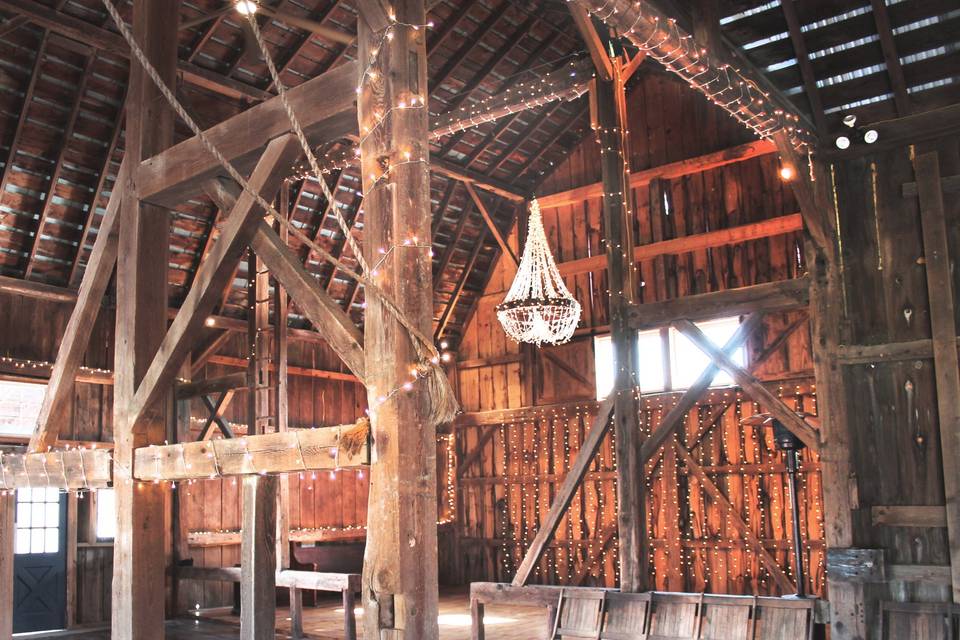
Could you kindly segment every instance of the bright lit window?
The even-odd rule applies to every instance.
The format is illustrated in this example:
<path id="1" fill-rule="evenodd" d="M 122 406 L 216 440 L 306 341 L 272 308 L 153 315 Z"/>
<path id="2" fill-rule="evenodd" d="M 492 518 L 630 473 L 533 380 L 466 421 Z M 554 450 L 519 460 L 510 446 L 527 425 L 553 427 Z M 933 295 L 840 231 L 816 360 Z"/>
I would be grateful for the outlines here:
<path id="1" fill-rule="evenodd" d="M 98 541 L 111 540 L 115 539 L 116 529 L 116 518 L 115 495 L 114 489 L 101 489 L 96 492 L 96 536 Z"/>
<path id="2" fill-rule="evenodd" d="M 710 361 L 709 357 L 682 334 L 672 328 L 668 330 L 654 330 L 638 332 L 638 383 L 643 393 L 683 390 L 690 387 Z M 600 400 L 607 396 L 613 388 L 616 368 L 610 335 L 596 337 L 594 342 L 597 396 Z M 740 323 L 738 316 L 696 323 L 697 327 L 718 347 L 722 347 L 735 332 Z M 713 379 L 711 386 L 729 386 L 735 383 L 725 371 L 720 371 Z M 743 367 L 746 363 L 746 350 L 742 347 L 731 356 L 733 361 Z M 664 357 L 665 352 L 670 358 Z"/>
<path id="3" fill-rule="evenodd" d="M 46 388 L 45 384 L 5 381 L 0 381 L 0 435 L 29 436 L 34 430 L 41 407 Z"/>
<path id="4" fill-rule="evenodd" d="M 59 552 L 60 530 L 60 491 L 55 488 L 18 489 L 15 522 L 15 553 L 19 555 L 47 553 L 55 553 Z"/>

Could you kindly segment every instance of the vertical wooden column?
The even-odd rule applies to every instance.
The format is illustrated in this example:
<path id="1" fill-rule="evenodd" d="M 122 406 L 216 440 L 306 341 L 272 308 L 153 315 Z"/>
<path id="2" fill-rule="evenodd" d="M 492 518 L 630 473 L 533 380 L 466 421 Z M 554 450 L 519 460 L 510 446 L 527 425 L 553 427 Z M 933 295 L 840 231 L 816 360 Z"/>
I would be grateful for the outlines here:
<path id="1" fill-rule="evenodd" d="M 15 500 L 15 492 L 8 495 L 0 495 L 0 640 L 11 640 L 13 629 L 14 578 Z"/>
<path id="2" fill-rule="evenodd" d="M 379 399 L 408 382 L 418 359 L 409 335 L 377 296 L 368 291 L 365 319 L 365 345 L 368 397 L 372 418 L 373 444 L 366 553 L 363 576 L 364 637 L 370 640 L 435 640 L 438 636 L 436 457 L 436 426 L 428 418 L 430 399 L 423 382 L 380 403 Z M 361 74 L 358 110 L 364 200 L 364 251 L 369 263 L 380 263 L 373 278 L 424 334 L 431 335 L 432 314 L 431 259 L 427 248 L 400 246 L 416 236 L 419 245 L 429 244 L 431 229 L 429 177 L 428 114 L 424 106 L 427 95 L 425 27 L 425 0 L 396 0 L 389 8 L 380 0 L 359 1 L 358 42 Z"/>
<path id="3" fill-rule="evenodd" d="M 187 605 L 183 600 L 181 588 L 183 585 L 179 575 L 179 568 L 189 557 L 187 517 L 188 509 L 183 494 L 178 487 L 171 492 L 172 544 L 172 562 L 170 603 L 168 607 L 169 616 L 174 616 L 186 609 Z M 182 443 L 191 441 L 191 399 L 172 399 L 172 419 L 169 428 L 168 440 L 173 443 Z M 187 357 L 181 366 L 178 376 L 179 380 L 189 382 L 193 377 L 193 355 Z"/>
<path id="4" fill-rule="evenodd" d="M 244 476 L 242 486 L 241 584 L 241 640 L 258 640 L 275 637 L 277 547 L 277 510 L 279 478 L 273 476 Z M 249 250 L 248 263 L 248 346 L 249 350 L 248 434 L 261 435 L 271 429 L 272 418 L 270 409 L 271 391 L 269 334 L 269 274 L 262 262 L 253 252 Z"/>
<path id="5" fill-rule="evenodd" d="M 289 302 L 287 292 L 275 279 L 273 285 L 274 329 L 273 341 L 274 385 L 273 404 L 277 432 L 285 432 L 289 429 L 288 374 L 288 343 L 287 318 Z M 290 568 L 289 514 L 290 494 L 289 474 L 280 475 L 277 509 L 277 563 L 280 570 Z M 289 604 L 291 623 L 291 635 L 294 639 L 303 638 L 302 615 L 302 594 L 298 588 L 289 588 Z M 290 183 L 285 181 L 280 190 L 280 212 L 289 218 L 291 214 L 289 197 Z M 276 223 L 276 230 L 285 245 L 288 240 L 289 232 L 287 227 Z"/>
<path id="6" fill-rule="evenodd" d="M 593 97 L 595 104 L 595 125 L 601 150 L 604 237 L 606 246 L 611 334 L 616 364 L 614 422 L 616 447 L 620 582 L 621 590 L 630 592 L 641 591 L 647 587 L 648 576 L 645 537 L 644 480 L 640 454 L 642 435 L 634 389 L 637 385 L 636 367 L 638 358 L 636 332 L 630 329 L 627 322 L 627 306 L 634 301 L 636 293 L 635 265 L 632 259 L 634 247 L 634 221 L 629 184 L 629 144 L 625 93 L 620 59 L 612 59 L 613 78 L 610 82 L 597 78 Z"/>
<path id="7" fill-rule="evenodd" d="M 812 347 L 817 394 L 817 410 L 821 426 L 819 432 L 824 512 L 825 541 L 827 545 L 827 583 L 831 612 L 831 637 L 835 640 L 866 639 L 872 612 L 865 610 L 864 583 L 838 579 L 839 572 L 830 573 L 831 555 L 842 557 L 854 546 L 854 511 L 859 508 L 856 482 L 851 465 L 849 428 L 843 371 L 837 355 L 845 324 L 843 308 L 842 278 L 837 253 L 835 219 L 837 214 L 831 192 L 832 177 L 829 168 L 821 163 L 814 162 L 815 181 L 810 179 L 808 168 L 782 133 L 774 137 L 783 164 L 794 168 L 792 186 L 803 215 L 806 234 L 804 258 L 811 276 L 810 311 Z"/>
<path id="8" fill-rule="evenodd" d="M 917 155 L 914 161 L 919 197 L 934 357 L 938 414 L 943 470 L 948 539 L 951 565 L 951 580 L 953 603 L 960 603 L 960 370 L 956 342 L 957 331 L 954 301 L 954 276 L 949 255 L 948 238 L 938 153 L 933 151 Z"/>
<path id="9" fill-rule="evenodd" d="M 163 484 L 135 483 L 131 477 L 133 451 L 135 447 L 163 443 L 166 436 L 168 401 L 163 399 L 147 409 L 135 425 L 129 417 L 135 390 L 149 366 L 167 329 L 168 250 L 170 222 L 167 210 L 138 202 L 134 170 L 128 174 L 122 206 L 116 283 L 117 297 L 114 403 L 115 450 L 114 477 L 118 520 L 114 551 L 112 602 L 112 639 L 117 640 L 161 640 L 164 636 L 165 574 L 167 518 L 167 489 Z M 137 163 L 169 147 L 174 141 L 174 115 L 155 86 L 136 63 L 132 61 L 126 117 L 126 159 Z M 179 0 L 134 0 L 132 30 L 139 43 L 168 86 L 176 83 Z"/>

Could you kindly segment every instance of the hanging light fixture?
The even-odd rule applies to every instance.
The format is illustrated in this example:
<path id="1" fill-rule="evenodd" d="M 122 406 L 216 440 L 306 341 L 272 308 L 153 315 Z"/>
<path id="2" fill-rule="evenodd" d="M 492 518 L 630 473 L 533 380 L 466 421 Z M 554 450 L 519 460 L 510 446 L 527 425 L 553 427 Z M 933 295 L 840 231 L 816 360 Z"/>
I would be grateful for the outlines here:
<path id="1" fill-rule="evenodd" d="M 498 318 L 508 336 L 515 341 L 536 344 L 560 344 L 570 340 L 579 322 L 581 311 L 580 305 L 566 288 L 549 248 L 543 226 L 539 203 L 535 198 L 531 201 L 526 243 L 516 276 L 505 299 L 496 309 Z"/>

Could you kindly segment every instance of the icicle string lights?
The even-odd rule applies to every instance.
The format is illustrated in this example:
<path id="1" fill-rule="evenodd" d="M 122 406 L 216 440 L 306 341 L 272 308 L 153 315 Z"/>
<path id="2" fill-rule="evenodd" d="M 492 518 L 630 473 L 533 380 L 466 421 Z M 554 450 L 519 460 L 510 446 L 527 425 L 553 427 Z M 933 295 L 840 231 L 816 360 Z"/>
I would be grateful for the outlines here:
<path id="1" fill-rule="evenodd" d="M 516 276 L 505 299 L 497 308 L 497 316 L 508 336 L 516 341 L 537 344 L 560 344 L 570 340 L 580 320 L 581 306 L 566 288 L 549 248 L 543 226 L 539 204 L 535 198 L 530 206 L 527 240 Z"/>

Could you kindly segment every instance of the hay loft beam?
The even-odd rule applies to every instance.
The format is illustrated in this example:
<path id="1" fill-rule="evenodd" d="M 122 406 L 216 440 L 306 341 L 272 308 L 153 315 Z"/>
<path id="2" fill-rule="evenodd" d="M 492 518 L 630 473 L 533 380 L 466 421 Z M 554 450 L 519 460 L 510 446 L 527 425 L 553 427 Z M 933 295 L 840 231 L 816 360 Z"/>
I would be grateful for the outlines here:
<path id="1" fill-rule="evenodd" d="M 790 131 L 793 144 L 801 146 L 805 143 L 814 141 L 813 127 L 807 124 L 805 116 L 791 103 L 775 99 L 761 88 L 768 84 L 762 75 L 754 77 L 757 72 L 743 68 L 739 70 L 740 79 L 726 66 L 739 67 L 734 51 L 722 43 L 715 44 L 713 50 L 706 50 L 671 17 L 665 14 L 648 0 L 572 0 L 573 4 L 581 7 L 621 34 L 632 44 L 659 61 L 670 71 L 676 74 L 713 102 L 723 107 L 736 119 L 750 129 L 763 136 L 782 130 Z"/>
<path id="2" fill-rule="evenodd" d="M 133 475 L 139 481 L 175 481 L 246 475 L 292 473 L 317 470 L 327 470 L 362 466 L 369 463 L 369 446 L 365 438 L 354 448 L 345 446 L 341 440 L 358 426 L 349 424 L 338 426 L 315 428 L 186 443 L 136 448 Z"/>

